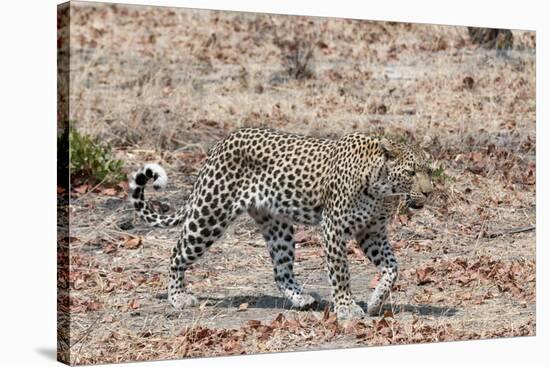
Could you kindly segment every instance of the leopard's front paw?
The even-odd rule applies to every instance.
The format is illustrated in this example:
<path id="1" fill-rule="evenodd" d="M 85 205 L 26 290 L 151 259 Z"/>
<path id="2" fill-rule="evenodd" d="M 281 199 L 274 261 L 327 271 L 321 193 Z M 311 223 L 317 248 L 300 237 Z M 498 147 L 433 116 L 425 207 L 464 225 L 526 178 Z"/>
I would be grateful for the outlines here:
<path id="1" fill-rule="evenodd" d="M 290 297 L 290 301 L 292 302 L 292 306 L 295 308 L 302 309 L 306 309 L 316 304 L 317 303 L 317 299 L 312 295 L 305 293 L 301 293 L 303 294 L 295 294 Z"/>
<path id="2" fill-rule="evenodd" d="M 382 306 L 380 305 L 371 305 L 369 302 L 367 305 L 367 314 L 372 317 L 380 316 L 380 314 L 382 311 Z"/>
<path id="3" fill-rule="evenodd" d="M 169 295 L 168 299 L 170 304 L 177 310 L 181 310 L 186 308 L 195 307 L 198 305 L 198 300 L 193 294 L 189 293 L 176 293 L 178 294 Z"/>
<path id="4" fill-rule="evenodd" d="M 376 294 L 371 297 L 371 298 L 367 303 L 367 311 L 368 315 L 372 317 L 379 316 L 382 314 L 383 310 L 384 302 L 387 297 L 376 297 Z"/>
<path id="5" fill-rule="evenodd" d="M 364 317 L 365 313 L 361 307 L 354 302 L 346 305 L 340 305 L 335 306 L 335 311 L 337 315 L 337 319 L 340 321 L 355 319 L 360 319 Z"/>
<path id="6" fill-rule="evenodd" d="M 380 315 L 382 310 L 382 304 L 378 303 L 374 303 L 368 302 L 367 305 L 367 314 L 372 317 L 375 317 Z"/>

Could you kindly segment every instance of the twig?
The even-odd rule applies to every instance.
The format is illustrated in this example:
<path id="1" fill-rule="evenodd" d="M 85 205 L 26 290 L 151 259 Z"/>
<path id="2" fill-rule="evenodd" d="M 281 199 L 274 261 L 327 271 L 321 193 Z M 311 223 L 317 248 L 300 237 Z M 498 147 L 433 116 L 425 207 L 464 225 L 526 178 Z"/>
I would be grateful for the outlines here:
<path id="1" fill-rule="evenodd" d="M 84 332 L 80 337 L 75 343 L 70 344 L 69 350 L 74 348 L 77 345 L 82 342 L 85 338 L 89 336 L 94 329 L 95 326 L 103 315 L 103 314 L 100 313 L 91 324 Z M 81 344 L 78 353 L 79 355 L 81 350 L 84 345 L 85 344 Z"/>
<path id="2" fill-rule="evenodd" d="M 527 226 L 529 227 L 516 228 L 494 233 L 485 233 L 485 237 L 492 238 L 493 238 L 509 234 L 513 234 L 531 231 L 536 229 L 536 227 L 534 226 Z"/>

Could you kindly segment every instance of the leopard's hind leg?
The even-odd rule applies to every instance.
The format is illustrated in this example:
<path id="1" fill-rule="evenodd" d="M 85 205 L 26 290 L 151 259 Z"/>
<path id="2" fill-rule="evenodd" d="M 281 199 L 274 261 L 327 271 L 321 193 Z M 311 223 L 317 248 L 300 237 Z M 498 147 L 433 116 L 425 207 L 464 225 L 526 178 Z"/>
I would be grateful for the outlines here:
<path id="1" fill-rule="evenodd" d="M 184 286 L 184 273 L 192 264 L 202 257 L 215 241 L 222 237 L 225 230 L 238 214 L 244 210 L 238 203 L 234 203 L 228 198 L 222 200 L 221 195 L 216 196 L 209 193 L 192 201 L 189 207 L 178 242 L 173 249 L 170 262 L 168 299 L 174 308 L 179 309 L 196 306 L 198 302 L 196 297 Z"/>
<path id="2" fill-rule="evenodd" d="M 316 299 L 311 295 L 304 293 L 302 287 L 294 277 L 293 266 L 295 255 L 295 251 L 294 230 L 291 222 L 282 217 L 274 216 L 267 211 L 261 209 L 253 208 L 248 211 L 259 227 L 265 240 L 272 260 L 275 280 L 279 289 L 283 293 L 284 297 L 290 301 L 293 307 L 300 308 L 305 308 L 309 307 L 315 303 Z"/>

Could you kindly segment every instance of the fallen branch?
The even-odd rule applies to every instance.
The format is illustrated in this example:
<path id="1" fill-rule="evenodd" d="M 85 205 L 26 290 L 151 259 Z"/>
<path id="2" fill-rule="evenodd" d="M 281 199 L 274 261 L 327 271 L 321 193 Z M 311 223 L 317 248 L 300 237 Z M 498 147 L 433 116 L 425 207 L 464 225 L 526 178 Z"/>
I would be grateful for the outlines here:
<path id="1" fill-rule="evenodd" d="M 513 228 L 515 229 L 506 230 L 501 232 L 489 233 L 485 233 L 484 236 L 490 238 L 494 238 L 505 235 L 526 232 L 535 230 L 537 228 L 534 226 L 527 226 L 529 227 Z"/>

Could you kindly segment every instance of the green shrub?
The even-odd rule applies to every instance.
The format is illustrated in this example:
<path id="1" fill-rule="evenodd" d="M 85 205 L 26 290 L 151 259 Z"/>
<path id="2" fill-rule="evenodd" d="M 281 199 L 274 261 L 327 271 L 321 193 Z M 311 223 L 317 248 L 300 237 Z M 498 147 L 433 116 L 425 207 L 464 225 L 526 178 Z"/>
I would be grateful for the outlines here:
<path id="1" fill-rule="evenodd" d="M 102 144 L 97 139 L 85 134 L 79 133 L 71 123 L 69 130 L 69 153 L 71 178 L 81 178 L 93 183 L 103 182 L 104 183 L 113 183 L 118 182 L 124 179 L 125 175 L 122 170 L 123 162 L 112 157 L 110 147 Z"/>
<path id="2" fill-rule="evenodd" d="M 57 185 L 64 188 L 68 192 L 70 186 L 69 179 L 69 142 L 68 123 L 67 125 L 63 125 L 61 129 L 60 128 L 61 133 L 58 132 L 57 143 Z"/>
<path id="3" fill-rule="evenodd" d="M 451 177 L 447 175 L 444 171 L 442 167 L 439 167 L 432 171 L 432 180 L 436 182 L 442 183 L 451 179 Z"/>

